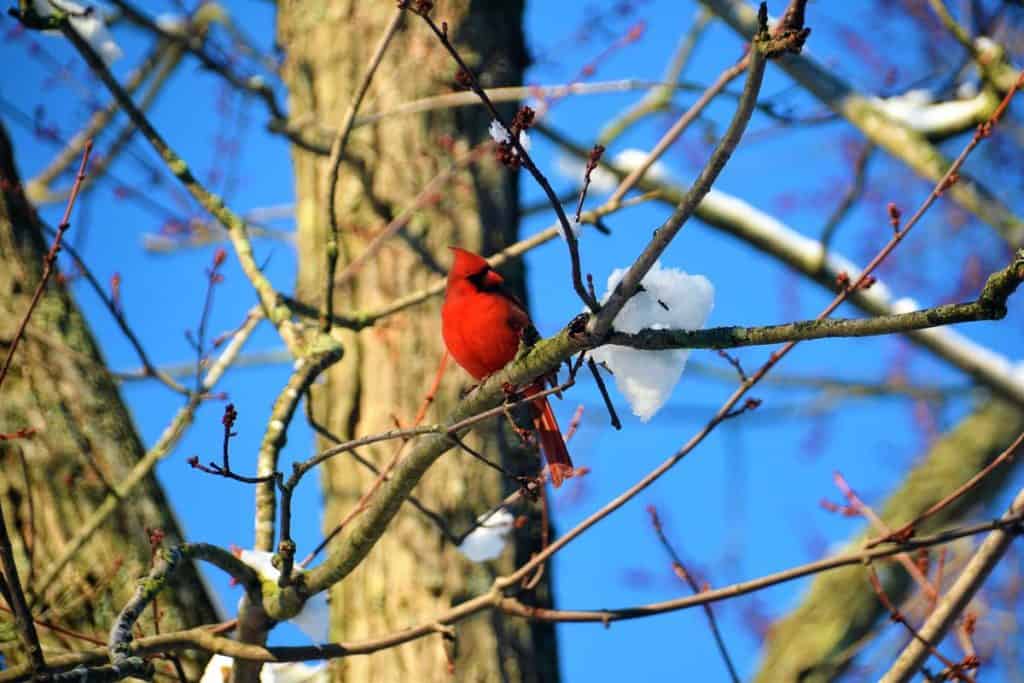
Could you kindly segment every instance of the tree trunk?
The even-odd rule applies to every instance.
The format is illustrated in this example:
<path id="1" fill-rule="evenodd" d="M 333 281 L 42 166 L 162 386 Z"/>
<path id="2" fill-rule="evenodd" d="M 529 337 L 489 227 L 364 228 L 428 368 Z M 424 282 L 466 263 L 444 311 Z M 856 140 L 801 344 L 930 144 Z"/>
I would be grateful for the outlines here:
<path id="1" fill-rule="evenodd" d="M 506 572 L 537 548 L 537 523 L 519 531 L 515 550 L 488 564 L 473 564 L 460 555 L 426 516 L 407 504 L 360 568 L 332 590 L 332 639 L 358 639 L 383 634 L 423 621 L 489 586 L 495 571 Z M 486 153 L 455 174 L 425 208 L 345 285 L 335 288 L 336 312 L 349 314 L 373 309 L 435 281 L 450 263 L 449 244 L 489 253 L 514 240 L 517 227 L 518 179 Z M 343 242 L 338 269 L 363 252 L 370 238 L 412 201 L 427 182 L 487 136 L 489 117 L 478 107 L 390 118 L 353 132 L 335 199 Z M 410 423 L 426 396 L 444 352 L 440 331 L 440 301 L 435 299 L 356 333 L 341 333 L 346 356 L 312 392 L 314 418 L 337 437 L 347 439 Z M 287 55 L 283 74 L 290 91 L 291 117 L 337 128 L 363 75 L 368 59 L 395 10 L 394 2 L 281 2 L 277 37 Z M 553 627 L 482 615 L 457 626 L 456 679 L 470 681 L 556 681 L 558 677 Z M 447 22 L 450 36 L 486 86 L 518 84 L 527 59 L 521 31 L 522 2 L 438 2 L 433 17 Z M 370 89 L 361 112 L 382 111 L 406 101 L 451 90 L 456 67 L 419 17 L 407 12 Z M 415 493 L 458 533 L 509 491 L 508 483 L 465 453 L 453 450 L 433 467 Z M 294 152 L 299 239 L 299 296 L 318 306 L 324 299 L 327 159 L 296 148 Z M 445 649 L 437 636 L 364 658 L 343 659 L 334 664 L 336 681 L 451 681 Z M 326 503 L 324 528 L 329 531 L 351 509 L 375 476 L 343 454 L 327 462 L 322 479 Z M 478 430 L 478 447 L 489 457 L 517 470 L 537 467 L 536 455 L 522 453 L 497 422 Z M 470 377 L 451 364 L 426 419 L 432 421 L 449 411 Z M 382 469 L 400 444 L 394 441 L 360 451 Z M 540 583 L 533 598 L 538 605 L 549 603 L 547 583 Z M 520 288 L 521 268 L 505 273 Z M 503 109 L 510 120 L 515 107 Z"/>
<path id="2" fill-rule="evenodd" d="M 143 454 L 142 444 L 92 335 L 64 286 L 53 277 L 30 321 L 0 393 L 0 434 L 27 428 L 36 430 L 32 437 L 0 441 L 0 499 L 15 547 L 20 576 L 37 618 L 104 641 L 113 619 L 134 591 L 137 578 L 148 572 L 151 555 L 148 529 L 163 529 L 166 544 L 182 542 L 179 526 L 156 479 L 150 475 L 95 534 L 48 587 L 36 583 L 83 523 Z M 0 356 L 5 356 L 40 278 L 47 245 L 40 222 L 23 194 L 6 131 L 0 126 Z M 170 590 L 160 596 L 160 630 L 170 631 L 216 620 L 215 604 L 192 564 L 180 570 Z M 88 643 L 45 627 L 37 628 L 46 653 L 81 649 Z M 20 641 L 0 642 L 7 665 L 25 662 Z M 205 658 L 193 653 L 184 659 L 194 675 Z M 146 635 L 155 633 L 150 609 L 139 625 Z M 9 614 L 0 612 L 0 622 L 11 622 Z"/>

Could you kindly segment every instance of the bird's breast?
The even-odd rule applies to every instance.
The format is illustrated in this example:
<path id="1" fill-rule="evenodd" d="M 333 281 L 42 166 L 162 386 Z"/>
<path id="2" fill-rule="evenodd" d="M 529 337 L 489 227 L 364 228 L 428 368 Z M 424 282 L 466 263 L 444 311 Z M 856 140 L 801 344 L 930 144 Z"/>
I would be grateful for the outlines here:
<path id="1" fill-rule="evenodd" d="M 442 328 L 445 344 L 455 361 L 476 379 L 482 379 L 502 368 L 515 357 L 518 350 L 522 326 L 519 322 L 520 316 L 513 310 L 509 301 L 500 295 L 478 292 L 470 297 L 448 297 L 442 309 Z"/>

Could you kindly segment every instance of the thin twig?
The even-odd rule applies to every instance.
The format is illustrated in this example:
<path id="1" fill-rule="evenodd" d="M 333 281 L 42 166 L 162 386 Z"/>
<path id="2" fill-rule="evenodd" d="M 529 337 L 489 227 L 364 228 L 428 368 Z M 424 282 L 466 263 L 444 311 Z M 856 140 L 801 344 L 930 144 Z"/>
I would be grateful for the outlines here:
<path id="1" fill-rule="evenodd" d="M 72 190 L 67 201 L 62 219 L 58 225 L 55 237 L 48 252 L 44 258 L 42 274 L 25 313 L 9 345 L 8 351 L 0 371 L 0 387 L 8 372 L 16 350 L 21 339 L 24 335 L 28 322 L 40 300 L 53 271 L 56 260 L 65 232 L 69 229 L 71 214 L 82 184 L 86 176 L 86 170 L 93 146 L 91 138 L 85 143 L 81 161 Z"/>
<path id="2" fill-rule="evenodd" d="M 580 222 L 582 209 L 591 181 L 591 176 L 594 170 L 598 168 L 601 157 L 605 151 L 605 147 L 601 145 L 595 145 L 592 149 L 585 169 L 583 181 L 578 197 L 577 203 L 574 215 L 574 221 L 577 226 Z M 596 299 L 596 295 L 591 290 L 590 294 Z"/>
<path id="3" fill-rule="evenodd" d="M 514 147 L 522 164 L 533 177 L 549 200 L 561 226 L 570 252 L 573 286 L 578 296 L 593 311 L 598 310 L 599 304 L 589 293 L 583 284 L 578 243 L 569 220 L 556 194 L 545 176 L 539 169 L 521 143 L 518 135 L 509 134 L 509 141 Z M 459 66 L 474 93 L 479 97 L 493 118 L 507 131 L 513 130 L 506 123 L 470 68 L 450 41 L 446 30 L 441 30 L 430 17 L 428 12 L 420 12 L 421 17 Z"/>
<path id="4" fill-rule="evenodd" d="M 954 662 L 940 653 L 937 648 L 925 640 L 889 598 L 876 573 L 873 566 L 867 565 L 869 581 L 877 597 L 890 616 L 891 620 L 904 626 L 910 634 L 913 640 L 919 642 L 926 647 L 928 651 L 943 663 L 947 670 L 953 670 L 956 666 Z M 958 679 L 974 683 L 974 678 L 964 673 L 957 677 Z"/>
<path id="5" fill-rule="evenodd" d="M 588 367 L 600 392 L 603 401 L 608 412 L 612 427 L 617 430 L 621 430 L 622 426 L 621 422 L 618 416 L 605 383 L 594 360 L 588 356 L 587 361 Z"/>
<path id="6" fill-rule="evenodd" d="M 175 392 L 187 395 L 189 390 L 174 379 L 173 374 L 162 370 L 154 365 L 134 331 L 128 323 L 123 311 L 100 283 L 79 253 L 69 243 L 62 246 L 75 263 L 77 270 L 86 280 L 103 303 L 126 338 L 135 351 L 142 365 L 142 377 L 153 377 Z"/>
<path id="7" fill-rule="evenodd" d="M 213 257 L 211 266 L 206 270 L 206 289 L 194 346 L 196 355 L 194 377 L 196 392 L 200 391 L 202 383 L 202 368 L 205 355 L 205 340 L 208 321 L 212 309 L 215 287 L 224 279 L 217 271 L 224 262 L 226 254 L 222 248 L 218 248 Z"/>
<path id="8" fill-rule="evenodd" d="M 750 119 L 762 82 L 767 59 L 766 49 L 767 43 L 766 10 L 762 10 L 765 19 L 751 45 L 743 94 L 728 128 L 694 183 L 669 219 L 655 231 L 655 235 L 644 250 L 637 258 L 604 304 L 601 311 L 588 325 L 590 333 L 600 338 L 610 330 L 614 319 L 638 289 L 644 277 L 708 192 L 736 148 Z"/>
<path id="9" fill-rule="evenodd" d="M 730 417 L 739 401 L 797 345 L 798 341 L 791 341 L 773 353 L 760 369 L 739 386 L 714 415 L 682 448 L 628 489 L 603 507 L 590 515 L 513 573 L 496 581 L 500 589 L 513 585 L 539 564 L 640 493 L 691 452 L 723 421 Z M 843 288 L 821 313 L 819 319 L 827 318 L 854 292 L 861 288 L 885 259 L 902 241 L 935 202 L 980 142 L 990 134 L 993 125 L 998 122 L 1014 93 L 1010 91 L 987 124 L 982 124 L 975 135 L 905 225 L 893 235 L 849 287 Z"/>
<path id="10" fill-rule="evenodd" d="M 689 586 L 694 595 L 698 595 L 704 590 L 686 568 L 677 552 L 666 536 L 660 519 L 655 507 L 651 505 L 647 509 L 651 519 L 651 523 L 662 546 L 671 560 L 674 573 Z M 703 608 L 717 647 L 730 676 L 731 680 L 737 683 L 741 680 L 733 663 L 713 611 L 709 604 L 703 604 Z"/>
<path id="11" fill-rule="evenodd" d="M 995 470 L 1006 462 L 1012 460 L 1024 442 L 1024 433 L 1021 433 L 1009 446 L 980 471 L 963 484 L 927 509 L 916 518 L 899 529 L 879 538 L 874 539 L 868 542 L 865 547 L 871 548 L 880 544 L 907 537 L 913 534 L 914 529 L 923 521 L 944 509 L 978 485 Z"/>
<path id="12" fill-rule="evenodd" d="M 915 640 L 908 644 L 889 670 L 881 679 L 882 683 L 903 683 L 908 682 L 922 664 L 932 644 L 939 643 L 956 618 L 962 613 L 988 576 L 1007 551 L 1014 540 L 1024 529 L 1018 520 L 1017 525 L 1007 527 L 997 526 L 984 540 L 954 583 L 940 601 L 938 605 L 919 630 L 921 640 L 929 647 Z M 1020 521 L 1021 513 L 1024 509 L 1024 489 L 1017 494 L 1008 511 L 998 520 L 1002 522 L 1016 518 Z"/>
<path id="13" fill-rule="evenodd" d="M 363 641 L 292 647 L 265 647 L 218 636 L 215 630 L 203 627 L 137 639 L 131 645 L 131 652 L 141 655 L 188 649 L 220 654 L 250 661 L 277 662 L 329 659 L 371 654 L 436 633 L 436 624 L 451 625 L 487 609 L 498 609 L 504 613 L 538 621 L 571 623 L 584 622 L 609 623 L 616 621 L 641 618 L 718 602 L 819 573 L 881 559 L 903 552 L 949 543 L 959 539 L 995 530 L 1011 540 L 1023 531 L 1024 511 L 1015 510 L 998 520 L 961 527 L 893 546 L 842 554 L 801 565 L 755 579 L 701 592 L 695 595 L 649 604 L 623 608 L 594 610 L 549 610 L 525 605 L 514 598 L 503 597 L 499 591 L 493 590 L 463 602 L 421 625 Z M 109 652 L 105 647 L 51 657 L 48 664 L 51 672 L 67 670 L 80 665 L 93 665 L 108 661 Z M 31 677 L 31 668 L 24 665 L 0 672 L 0 683 L 18 683 Z"/>
<path id="14" fill-rule="evenodd" d="M 34 676 L 40 680 L 45 677 L 46 664 L 42 647 L 35 628 L 35 624 L 22 587 L 14 555 L 13 547 L 8 531 L 1 504 L 0 505 L 0 567 L 3 571 L 4 583 L 4 598 L 11 606 L 15 615 L 15 624 L 25 648 Z M 87 143 L 85 156 L 88 155 L 89 144 Z"/>
<path id="15" fill-rule="evenodd" d="M 870 142 L 864 143 L 853 164 L 853 180 L 843 195 L 839 203 L 827 220 L 819 240 L 822 245 L 822 254 L 824 258 L 840 224 L 862 195 L 866 185 L 868 163 L 876 148 L 874 144 Z"/>
<path id="16" fill-rule="evenodd" d="M 874 511 L 871 507 L 864 502 L 848 483 L 839 471 L 833 473 L 833 479 L 855 513 L 864 517 L 872 527 L 881 533 L 890 533 L 891 529 L 885 523 Z M 915 582 L 921 587 L 929 601 L 933 602 L 938 599 L 939 593 L 936 587 L 942 585 L 938 583 L 933 584 L 909 555 L 900 553 L 896 558 Z"/>
<path id="17" fill-rule="evenodd" d="M 364 76 L 355 93 L 332 145 L 328 165 L 327 191 L 324 198 L 327 205 L 329 229 L 325 251 L 327 259 L 324 304 L 320 322 L 322 331 L 328 332 L 331 328 L 334 310 L 335 270 L 339 253 L 339 234 L 335 196 L 341 165 L 356 115 L 388 47 L 401 24 L 404 14 L 403 10 L 399 7 L 385 29 L 369 61 Z"/>

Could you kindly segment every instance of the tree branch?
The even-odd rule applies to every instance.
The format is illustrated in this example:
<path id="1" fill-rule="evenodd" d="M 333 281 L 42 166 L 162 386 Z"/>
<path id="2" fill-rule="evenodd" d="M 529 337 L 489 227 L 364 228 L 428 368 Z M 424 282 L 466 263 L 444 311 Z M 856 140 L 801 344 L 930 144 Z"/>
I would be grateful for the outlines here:
<path id="1" fill-rule="evenodd" d="M 1011 264 L 991 276 L 978 299 L 972 302 L 942 305 L 914 312 L 884 315 L 863 319 L 836 319 L 808 320 L 771 326 L 753 327 L 728 326 L 696 330 L 667 329 L 663 330 L 646 329 L 636 333 L 611 332 L 606 343 L 640 349 L 650 350 L 707 348 L 718 349 L 827 338 L 876 336 L 945 326 L 958 323 L 988 320 L 999 320 L 1005 317 L 1007 299 L 1024 279 L 1024 250 L 1020 250 Z"/>
<path id="2" fill-rule="evenodd" d="M 774 624 L 764 646 L 758 674 L 751 680 L 769 682 L 801 678 L 809 683 L 821 683 L 834 680 L 847 668 L 861 646 L 865 645 L 878 620 L 885 616 L 885 610 L 865 581 L 862 567 L 852 567 L 815 578 L 804 593 L 798 606 Z M 981 406 L 934 442 L 897 488 L 889 493 L 883 505 L 877 507 L 879 516 L 889 527 L 898 528 L 915 519 L 954 488 L 990 463 L 1024 427 L 1024 412 L 1003 401 L 993 400 Z M 970 493 L 923 522 L 916 530 L 928 534 L 953 522 L 993 495 L 1010 474 L 1010 468 L 1002 468 L 987 479 L 987 487 L 972 489 Z M 879 577 L 888 596 L 897 604 L 906 598 L 911 588 L 909 577 L 901 568 L 881 572 Z M 869 527 L 848 540 L 848 546 L 860 548 L 874 534 Z"/>
<path id="3" fill-rule="evenodd" d="M 924 624 L 918 631 L 920 639 L 915 639 L 910 642 L 884 676 L 880 679 L 882 683 L 906 683 L 916 674 L 929 654 L 929 646 L 934 647 L 938 645 L 952 624 L 963 612 L 982 584 L 1009 548 L 1012 541 L 1023 531 L 1019 523 L 1014 527 L 993 529 L 970 560 L 955 582 L 948 590 Z M 1001 520 L 1020 519 L 1024 508 L 1024 490 L 1021 490 Z"/>
<path id="4" fill-rule="evenodd" d="M 341 358 L 343 354 L 342 346 L 331 335 L 323 334 L 316 337 L 321 346 L 308 349 L 305 354 L 296 360 L 296 368 L 275 401 L 257 457 L 257 478 L 269 478 L 256 486 L 255 549 L 267 551 L 272 550 L 275 530 L 274 526 L 276 515 L 276 497 L 275 492 L 277 467 L 280 451 L 286 441 L 286 432 L 302 397 L 321 373 Z"/>
<path id="5" fill-rule="evenodd" d="M 37 596 L 42 596 L 63 570 L 99 527 L 103 525 L 118 506 L 151 472 L 158 462 L 168 455 L 191 423 L 202 398 L 201 391 L 192 394 L 184 406 L 179 409 L 157 441 L 139 460 L 125 479 L 116 485 L 114 489 L 82 524 L 73 538 L 66 543 L 60 556 L 53 560 L 38 583 Z M 212 388 L 218 382 L 262 319 L 260 310 L 253 310 L 214 363 L 207 372 L 203 385 L 205 389 Z"/>
<path id="6" fill-rule="evenodd" d="M 494 589 L 464 602 L 424 624 L 383 636 L 363 641 L 305 646 L 268 647 L 243 643 L 219 636 L 208 626 L 136 639 L 127 652 L 139 656 L 187 650 L 200 650 L 255 662 L 280 662 L 331 659 L 369 654 L 394 647 L 437 632 L 439 625 L 450 625 L 485 610 L 496 609 L 508 614 L 539 621 L 610 623 L 616 621 L 647 617 L 720 602 L 808 576 L 852 566 L 859 568 L 865 563 L 947 543 L 996 529 L 1004 529 L 1008 535 L 1021 534 L 1024 510 L 998 520 L 971 525 L 885 547 L 837 555 L 750 580 L 667 601 L 623 608 L 586 610 L 548 610 L 525 605 L 516 598 L 504 597 Z M 55 655 L 48 661 L 48 671 L 55 672 L 103 663 L 108 657 L 108 648 L 97 648 L 74 653 Z M 27 665 L 0 672 L 0 683 L 18 683 L 29 679 L 32 671 Z"/>
<path id="7" fill-rule="evenodd" d="M 357 113 L 388 47 L 400 27 L 404 14 L 403 8 L 399 7 L 386 27 L 368 63 L 364 76 L 355 93 L 331 147 L 328 163 L 327 189 L 324 200 L 327 206 L 329 228 L 326 249 L 327 264 L 324 282 L 325 290 L 323 310 L 320 319 L 321 330 L 325 332 L 330 331 L 334 310 L 335 272 L 339 251 L 339 233 L 335 197 L 339 176 L 340 168 Z"/>
<path id="8" fill-rule="evenodd" d="M 697 207 L 695 215 L 706 224 L 733 236 L 769 255 L 831 291 L 835 290 L 837 279 L 844 272 L 849 278 L 860 272 L 845 255 L 825 250 L 819 242 L 811 240 L 767 214 L 729 194 L 713 189 Z M 952 331 L 941 329 L 908 331 L 907 338 L 942 358 L 1000 396 L 1024 406 L 1024 384 L 1014 380 L 1009 365 L 1001 362 L 995 354 Z M 881 281 L 870 288 L 852 292 L 847 300 L 862 310 L 873 315 L 892 315 L 898 312 L 896 299 Z M 638 184 L 639 188 L 649 192 L 657 192 L 656 200 L 674 206 L 683 199 L 684 191 L 676 186 L 644 178 Z M 577 158 L 587 159 L 589 151 L 552 129 L 539 125 L 535 128 Z M 602 166 L 623 179 L 628 172 L 602 161 Z"/>
<path id="9" fill-rule="evenodd" d="M 63 216 L 59 224 L 51 246 L 43 261 L 43 270 L 27 309 L 18 326 L 8 347 L 8 351 L 0 368 L 0 387 L 7 375 L 19 343 L 24 334 L 30 319 L 44 293 L 47 284 L 54 270 L 56 260 L 65 232 L 69 229 L 72 211 L 80 189 L 85 178 L 92 147 L 92 141 L 88 140 L 85 144 L 75 183 L 66 204 Z"/>
<path id="10" fill-rule="evenodd" d="M 952 164 L 926 137 L 889 116 L 868 97 L 854 90 L 852 86 L 839 78 L 834 71 L 825 68 L 806 55 L 790 55 L 780 60 L 780 66 L 808 92 L 860 130 L 865 137 L 908 165 L 916 174 L 937 183 Z M 964 176 L 950 190 L 950 195 L 956 203 L 994 228 L 1013 247 L 1024 245 L 1024 222 L 987 189 L 974 180 Z M 701 0 L 701 2 L 743 37 L 749 36 L 756 27 L 756 13 L 742 0 Z M 967 130 L 991 115 L 998 103 L 998 97 L 991 100 L 992 109 L 982 113 L 977 119 L 967 122 L 962 130 Z M 1014 78 L 1002 79 L 1007 92 L 1011 89 Z"/>
<path id="11" fill-rule="evenodd" d="M 92 70 L 106 86 L 127 116 L 152 146 L 173 174 L 198 203 L 219 221 L 227 231 L 244 272 L 256 291 L 267 318 L 278 330 L 285 342 L 293 351 L 297 341 L 289 318 L 291 313 L 282 302 L 276 291 L 255 260 L 245 221 L 227 207 L 221 198 L 209 192 L 194 176 L 185 161 L 174 152 L 120 85 L 102 60 L 87 41 L 81 37 L 65 16 L 59 21 L 61 33 L 70 41 Z"/>
<path id="12" fill-rule="evenodd" d="M 3 598 L 11 607 L 15 616 L 15 625 L 28 655 L 30 667 L 34 677 L 42 678 L 43 674 L 46 669 L 46 663 L 31 611 L 26 601 L 14 556 L 13 545 L 9 536 L 2 506 L 0 504 L 0 567 L 3 571 L 3 581 L 0 587 Z"/>
<path id="13" fill-rule="evenodd" d="M 588 324 L 589 332 L 599 338 L 610 330 L 614 319 L 637 290 L 643 278 L 686 221 L 709 190 L 738 144 L 749 120 L 761 86 L 767 59 L 767 28 L 763 24 L 748 34 L 754 36 L 751 45 L 747 78 L 743 93 L 728 129 L 712 153 L 697 179 L 687 192 L 671 217 L 655 231 L 655 236 L 631 266 L 596 316 Z M 762 14 L 767 14 L 762 4 Z"/>

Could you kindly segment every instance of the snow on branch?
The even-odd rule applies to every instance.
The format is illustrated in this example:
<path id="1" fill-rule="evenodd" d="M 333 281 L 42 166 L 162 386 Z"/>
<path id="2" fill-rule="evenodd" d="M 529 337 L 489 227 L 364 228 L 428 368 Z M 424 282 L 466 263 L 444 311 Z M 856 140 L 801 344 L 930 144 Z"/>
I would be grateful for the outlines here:
<path id="1" fill-rule="evenodd" d="M 83 6 L 69 0 L 33 0 L 33 9 L 41 17 L 50 17 L 60 13 L 66 13 L 69 21 L 78 34 L 90 44 L 108 66 L 122 56 L 122 51 L 111 35 L 102 16 L 95 8 Z M 60 36 L 60 31 L 46 31 L 46 35 Z"/>
<path id="2" fill-rule="evenodd" d="M 706 321 L 714 305 L 714 287 L 703 275 L 690 275 L 679 269 L 661 267 L 661 262 L 656 262 L 642 281 L 640 291 L 627 302 L 614 320 L 614 330 L 627 333 L 636 333 L 646 329 L 700 329 Z M 683 349 L 645 351 L 609 344 L 594 350 L 591 354 L 594 360 L 606 366 L 614 374 L 617 388 L 627 399 L 635 415 L 646 423 L 664 404 L 681 377 L 690 351 Z M 621 268 L 612 272 L 608 279 L 606 293 L 601 301 L 606 301 L 629 269 Z"/>

